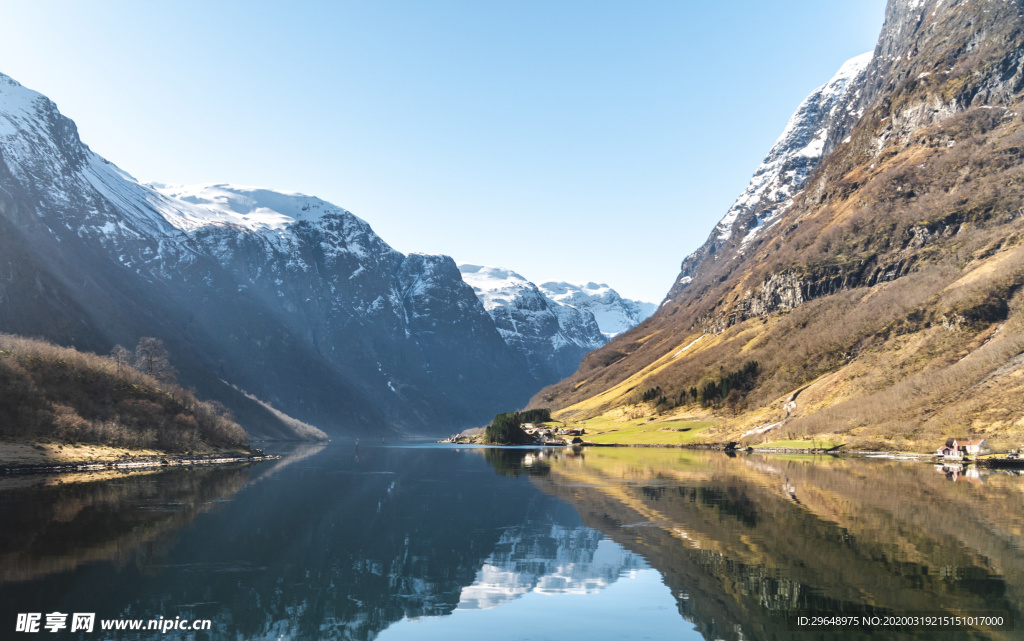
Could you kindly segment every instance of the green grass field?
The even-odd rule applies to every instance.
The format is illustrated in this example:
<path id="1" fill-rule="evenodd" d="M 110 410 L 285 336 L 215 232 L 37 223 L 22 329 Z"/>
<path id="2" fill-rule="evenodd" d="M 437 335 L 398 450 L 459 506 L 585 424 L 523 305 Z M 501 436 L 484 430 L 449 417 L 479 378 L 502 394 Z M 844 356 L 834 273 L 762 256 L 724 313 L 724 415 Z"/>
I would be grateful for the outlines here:
<path id="1" fill-rule="evenodd" d="M 582 440 L 602 444 L 620 444 L 624 445 L 641 444 L 670 445 L 687 443 L 696 440 L 699 434 L 713 425 L 712 421 L 674 421 L 654 422 L 644 419 L 620 421 L 604 417 L 598 417 L 578 423 L 574 422 L 567 425 L 569 427 L 586 429 Z"/>

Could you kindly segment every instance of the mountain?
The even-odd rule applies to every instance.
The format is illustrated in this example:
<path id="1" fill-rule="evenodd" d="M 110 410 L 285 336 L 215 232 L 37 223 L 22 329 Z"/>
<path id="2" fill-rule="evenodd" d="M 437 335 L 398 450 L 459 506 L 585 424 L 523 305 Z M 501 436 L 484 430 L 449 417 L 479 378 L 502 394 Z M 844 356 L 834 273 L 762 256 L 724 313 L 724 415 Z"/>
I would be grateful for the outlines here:
<path id="1" fill-rule="evenodd" d="M 592 312 L 552 301 L 534 284 L 515 272 L 501 268 L 464 264 L 459 266 L 463 280 L 471 286 L 508 346 L 523 357 L 529 365 L 531 373 L 545 385 L 560 380 L 573 372 L 587 353 L 603 345 L 606 340 Z"/>
<path id="2" fill-rule="evenodd" d="M 582 311 L 587 311 L 593 314 L 602 334 L 609 339 L 637 325 L 655 312 L 658 306 L 652 303 L 622 298 L 617 292 L 606 284 L 598 284 L 591 282 L 581 285 L 573 284 L 562 281 L 548 281 L 539 285 L 539 289 L 548 299 L 560 304 L 569 306 Z"/>
<path id="3" fill-rule="evenodd" d="M 1024 214 L 1024 121 L 1024 20 L 1020 3 L 970 0 L 890 0 L 879 40 L 872 55 L 853 59 L 801 105 L 747 188 L 700 249 L 683 260 L 678 278 L 655 315 L 588 356 L 574 375 L 536 395 L 531 404 L 553 408 L 562 420 L 618 413 L 701 416 L 717 423 L 701 437 L 716 442 L 809 438 L 882 447 L 934 450 L 944 437 L 976 433 L 999 445 L 1014 446 L 1024 433 Z M 655 402 L 640 403 L 641 391 L 658 389 Z"/>
<path id="4" fill-rule="evenodd" d="M 754 174 L 748 186 L 717 225 L 704 245 L 684 260 L 677 280 L 667 298 L 672 298 L 692 281 L 698 270 L 707 269 L 707 265 L 742 253 L 749 244 L 777 223 L 816 168 L 824 155 L 830 131 L 839 128 L 862 113 L 855 103 L 865 72 L 873 57 L 873 53 L 867 53 L 848 60 L 827 83 L 810 94 L 791 117 L 782 133 Z"/>
<path id="5" fill-rule="evenodd" d="M 338 206 L 302 194 L 220 184 L 192 186 L 144 184 L 90 150 L 79 139 L 76 126 L 49 99 L 0 74 L 0 331 L 39 337 L 103 354 L 119 343 L 131 346 L 143 335 L 163 339 L 183 383 L 196 387 L 200 396 L 226 403 L 254 437 L 289 436 L 286 426 L 246 392 L 331 433 L 445 432 L 485 422 L 497 409 L 520 407 L 540 385 L 521 355 L 511 351 L 450 257 L 399 253 L 377 236 L 366 222 Z"/>

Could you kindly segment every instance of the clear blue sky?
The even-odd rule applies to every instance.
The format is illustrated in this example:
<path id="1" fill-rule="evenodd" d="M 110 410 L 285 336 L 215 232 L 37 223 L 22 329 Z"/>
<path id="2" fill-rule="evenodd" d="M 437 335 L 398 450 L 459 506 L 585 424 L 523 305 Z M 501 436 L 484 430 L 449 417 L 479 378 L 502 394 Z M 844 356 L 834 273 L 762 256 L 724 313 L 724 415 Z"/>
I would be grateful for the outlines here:
<path id="1" fill-rule="evenodd" d="M 368 221 L 387 242 L 402 252 L 448 253 L 458 261 L 505 266 L 536 280 L 605 281 L 625 295 L 658 302 L 675 279 L 681 259 L 701 244 L 741 190 L 799 103 L 850 57 L 872 49 L 882 24 L 885 0 L 667 1 L 539 1 L 191 2 L 0 0 L 5 32 L 0 41 L 0 71 L 53 99 L 93 149 L 140 179 L 167 182 L 228 182 L 304 192 L 343 206 Z"/>

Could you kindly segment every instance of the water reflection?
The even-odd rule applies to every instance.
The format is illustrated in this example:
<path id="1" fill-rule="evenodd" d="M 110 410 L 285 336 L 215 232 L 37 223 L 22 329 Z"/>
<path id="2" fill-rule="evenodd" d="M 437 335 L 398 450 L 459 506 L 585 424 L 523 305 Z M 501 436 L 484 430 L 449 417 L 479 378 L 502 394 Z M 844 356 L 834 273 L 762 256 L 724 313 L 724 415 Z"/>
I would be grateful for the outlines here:
<path id="1" fill-rule="evenodd" d="M 54 475 L 35 475 L 0 478 L 0 583 L 26 582 L 60 572 L 66 572 L 95 561 L 109 561 L 119 568 L 131 562 L 148 563 L 166 550 L 167 536 L 193 521 L 198 515 L 215 509 L 243 486 L 249 476 L 249 466 L 239 465 L 184 468 L 164 472 L 151 470 L 131 473 L 109 471 Z"/>
<path id="2" fill-rule="evenodd" d="M 28 557 L 37 571 L 0 582 L 0 599 L 5 613 L 52 611 L 96 612 L 98 618 L 154 618 L 158 616 L 213 620 L 210 638 L 369 639 L 396 621 L 448 615 L 457 610 L 492 608 L 528 593 L 589 593 L 615 582 L 619 575 L 644 566 L 642 560 L 583 525 L 575 509 L 538 491 L 512 468 L 524 468 L 521 455 L 503 475 L 497 475 L 479 451 L 329 447 L 324 452 L 300 452 L 274 464 L 158 473 L 91 484 L 88 496 L 117 494 L 97 516 L 74 519 L 72 530 L 63 525 L 68 510 L 53 495 L 37 496 L 25 488 L 0 491 L 0 500 L 19 521 L 17 540 L 6 540 L 0 554 Z M 123 554 L 118 557 L 89 554 L 90 541 Z M 53 528 L 64 528 L 61 538 L 47 536 Z M 76 559 L 74 563 L 51 563 L 53 557 Z"/>
<path id="3" fill-rule="evenodd" d="M 511 528 L 505 531 L 497 543 L 495 551 L 484 562 L 473 584 L 462 589 L 458 609 L 484 609 L 493 608 L 531 592 L 543 594 L 593 594 L 605 588 L 626 573 L 647 567 L 642 559 L 608 540 L 600 533 L 582 526 L 570 528 L 533 522 L 524 526 Z"/>
<path id="4" fill-rule="evenodd" d="M 911 610 L 1009 610 L 1021 621 L 1024 579 L 1024 484 L 1020 478 L 887 460 L 740 456 L 673 450 L 630 449 L 550 450 L 350 447 L 335 445 L 297 449 L 273 463 L 89 476 L 23 477 L 0 484 L 0 626 L 20 612 L 96 612 L 98 617 L 212 619 L 211 639 L 371 639 L 576 637 L 605 638 L 807 639 L 821 636 L 790 630 L 786 616 L 795 612 L 903 612 Z M 945 638 L 1014 638 L 1014 633 L 965 630 Z M 943 634 L 920 632 L 876 638 L 943 638 Z M 176 638 L 149 632 L 139 638 Z M 841 638 L 868 638 L 858 631 Z"/>
<path id="5" fill-rule="evenodd" d="M 787 615 L 797 612 L 876 612 L 1009 610 L 1020 622 L 1024 563 L 1020 535 L 1024 527 L 1024 485 L 1019 477 L 981 472 L 955 476 L 975 483 L 949 483 L 955 475 L 936 474 L 934 466 L 902 461 L 800 457 L 722 456 L 716 453 L 614 449 L 595 449 L 548 459 L 549 474 L 534 483 L 577 507 L 585 523 L 646 558 L 678 596 L 679 611 L 709 639 L 806 638 L 806 632 L 788 630 Z M 946 635 L 950 638 L 1013 638 L 1012 633 L 966 630 Z M 934 630 L 893 636 L 936 639 Z"/>

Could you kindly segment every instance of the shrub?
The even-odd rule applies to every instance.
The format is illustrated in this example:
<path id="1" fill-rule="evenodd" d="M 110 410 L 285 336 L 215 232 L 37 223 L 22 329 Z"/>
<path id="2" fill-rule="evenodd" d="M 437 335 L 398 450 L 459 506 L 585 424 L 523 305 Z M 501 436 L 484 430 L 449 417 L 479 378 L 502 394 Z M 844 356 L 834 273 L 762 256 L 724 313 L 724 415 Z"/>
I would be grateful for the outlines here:
<path id="1" fill-rule="evenodd" d="M 117 349 L 110 358 L 61 347 L 42 341 L 0 334 L 0 438 L 54 438 L 72 442 L 95 443 L 123 447 L 150 447 L 184 451 L 202 444 L 224 447 L 238 447 L 249 441 L 249 437 L 220 404 L 200 402 L 194 395 L 171 382 L 162 382 L 128 365 L 125 348 Z"/>

